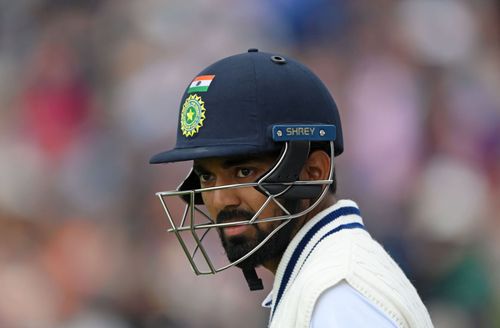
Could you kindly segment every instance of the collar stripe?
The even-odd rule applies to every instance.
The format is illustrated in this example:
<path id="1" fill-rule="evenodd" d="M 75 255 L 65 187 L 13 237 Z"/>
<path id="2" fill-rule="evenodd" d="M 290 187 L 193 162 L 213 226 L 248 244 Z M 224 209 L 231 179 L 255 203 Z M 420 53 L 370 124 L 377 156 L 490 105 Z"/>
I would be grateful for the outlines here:
<path id="1" fill-rule="evenodd" d="M 297 263 L 303 251 L 307 246 L 309 242 L 315 234 L 325 226 L 340 217 L 354 214 L 360 216 L 360 212 L 358 208 L 350 206 L 348 207 L 342 207 L 330 213 L 312 227 L 303 237 L 295 249 L 287 265 L 281 281 L 276 300 L 273 305 L 273 312 L 271 316 L 273 316 L 277 308 L 294 270 Z M 356 223 L 347 224 L 341 225 L 327 232 L 320 240 L 320 241 L 327 236 L 346 228 L 350 229 L 355 228 L 363 227 L 363 225 Z M 318 244 L 317 242 L 314 247 Z"/>
<path id="2" fill-rule="evenodd" d="M 307 255 L 301 265 L 297 273 L 298 274 L 307 260 L 310 255 L 314 250 L 319 243 L 327 237 L 341 230 L 348 229 L 352 229 L 359 228 L 364 229 L 364 225 L 360 223 L 356 222 L 345 224 L 344 224 L 337 227 L 328 232 L 324 235 L 316 242 Z"/>

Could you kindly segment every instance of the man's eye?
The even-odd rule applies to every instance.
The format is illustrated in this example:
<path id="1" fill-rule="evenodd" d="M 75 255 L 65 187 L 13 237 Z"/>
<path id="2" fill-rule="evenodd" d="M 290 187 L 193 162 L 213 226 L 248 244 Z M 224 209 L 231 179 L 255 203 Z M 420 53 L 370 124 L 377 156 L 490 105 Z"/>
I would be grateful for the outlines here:
<path id="1" fill-rule="evenodd" d="M 237 172 L 236 176 L 239 178 L 244 178 L 250 176 L 253 172 L 253 170 L 248 168 L 241 168 L 237 170 Z"/>
<path id="2" fill-rule="evenodd" d="M 205 183 L 210 181 L 211 179 L 211 175 L 209 174 L 199 174 L 199 176 L 200 182 Z"/>

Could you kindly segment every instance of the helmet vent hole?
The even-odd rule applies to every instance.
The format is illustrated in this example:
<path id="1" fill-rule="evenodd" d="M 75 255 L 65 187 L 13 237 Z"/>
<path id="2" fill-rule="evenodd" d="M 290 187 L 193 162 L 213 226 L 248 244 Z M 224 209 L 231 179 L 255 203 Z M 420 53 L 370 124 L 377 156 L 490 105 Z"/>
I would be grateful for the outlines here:
<path id="1" fill-rule="evenodd" d="M 285 58 L 284 58 L 280 56 L 274 55 L 272 56 L 271 57 L 271 61 L 277 64 L 285 64 L 286 62 Z"/>

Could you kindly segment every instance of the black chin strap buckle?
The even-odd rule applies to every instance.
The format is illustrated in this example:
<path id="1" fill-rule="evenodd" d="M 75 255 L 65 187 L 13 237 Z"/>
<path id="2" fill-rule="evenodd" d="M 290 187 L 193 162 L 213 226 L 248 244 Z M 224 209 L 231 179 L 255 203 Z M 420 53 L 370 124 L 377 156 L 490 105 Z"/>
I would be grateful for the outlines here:
<path id="1" fill-rule="evenodd" d="M 264 289 L 262 281 L 257 275 L 255 268 L 250 268 L 252 269 L 244 269 L 242 270 L 249 287 L 250 291 L 260 290 Z"/>

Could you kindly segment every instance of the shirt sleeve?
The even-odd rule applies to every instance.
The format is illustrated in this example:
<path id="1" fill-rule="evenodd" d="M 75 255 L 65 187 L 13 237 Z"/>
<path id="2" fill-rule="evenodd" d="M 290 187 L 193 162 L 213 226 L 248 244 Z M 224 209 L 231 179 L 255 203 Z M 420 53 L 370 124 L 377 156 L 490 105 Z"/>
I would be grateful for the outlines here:
<path id="1" fill-rule="evenodd" d="M 374 327 L 381 328 L 389 327 L 393 328 L 397 327 L 392 320 L 365 297 L 357 291 L 346 282 L 342 282 L 326 290 L 319 298 L 314 308 L 310 326 L 310 328 L 331 328 Z"/>

